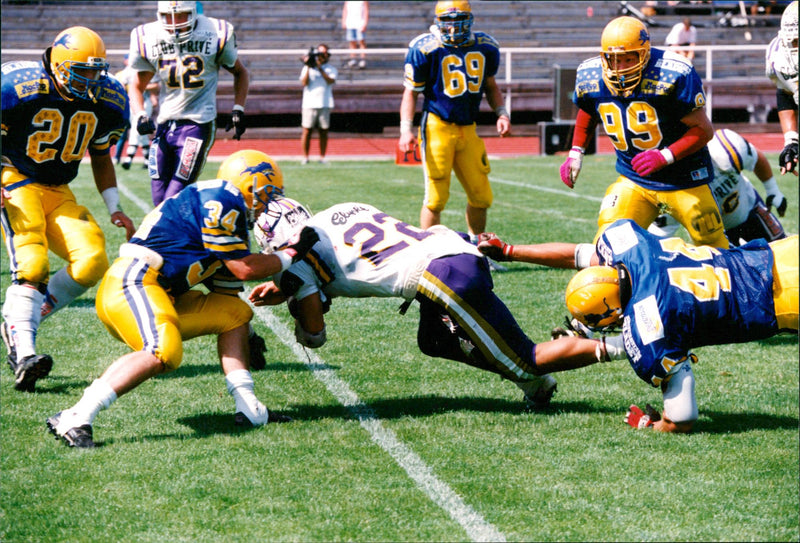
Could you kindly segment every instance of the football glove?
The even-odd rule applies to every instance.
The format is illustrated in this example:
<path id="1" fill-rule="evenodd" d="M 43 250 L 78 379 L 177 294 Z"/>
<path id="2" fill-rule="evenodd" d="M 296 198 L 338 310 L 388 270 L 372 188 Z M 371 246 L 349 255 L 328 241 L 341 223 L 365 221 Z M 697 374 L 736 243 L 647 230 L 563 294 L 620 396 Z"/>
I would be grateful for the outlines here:
<path id="1" fill-rule="evenodd" d="M 297 241 L 286 248 L 285 252 L 292 257 L 292 262 L 295 263 L 303 259 L 315 243 L 319 240 L 319 236 L 315 229 L 306 225 L 297 237 Z"/>
<path id="2" fill-rule="evenodd" d="M 234 130 L 233 139 L 239 141 L 246 129 L 244 111 L 235 109 L 232 112 L 225 128 L 226 132 L 233 128 Z"/>
<path id="3" fill-rule="evenodd" d="M 155 133 L 156 127 L 154 122 L 147 114 L 143 113 L 138 117 L 137 124 L 137 132 L 141 135 L 146 135 L 150 134 Z"/>
<path id="4" fill-rule="evenodd" d="M 775 206 L 777 212 L 780 217 L 784 216 L 788 206 L 788 202 L 778 187 L 774 178 L 771 178 L 763 184 L 767 193 L 766 203 L 767 208 L 771 210 L 772 206 Z"/>
<path id="5" fill-rule="evenodd" d="M 584 154 L 584 150 L 580 147 L 575 146 L 569 151 L 567 160 L 560 166 L 560 174 L 562 182 L 570 188 L 573 188 L 582 166 L 582 161 Z"/>
<path id="6" fill-rule="evenodd" d="M 785 146 L 779 156 L 779 163 L 782 175 L 788 172 L 794 172 L 796 176 L 797 174 L 796 170 L 798 162 L 798 132 L 791 131 L 784 134 L 784 140 Z"/>
<path id="7" fill-rule="evenodd" d="M 647 428 L 653 426 L 653 424 L 661 419 L 660 413 L 649 404 L 647 404 L 644 412 L 635 405 L 631 405 L 625 417 L 624 422 L 634 428 L 639 429 Z"/>
<path id="8" fill-rule="evenodd" d="M 634 156 L 631 162 L 631 164 L 636 173 L 644 177 L 648 176 L 662 169 L 666 166 L 674 162 L 674 157 L 669 149 L 658 150 L 656 149 L 650 149 Z"/>
<path id="9" fill-rule="evenodd" d="M 495 261 L 507 261 L 511 260 L 511 256 L 514 246 L 503 242 L 495 233 L 481 233 L 478 237 L 478 243 L 477 248 L 481 253 Z"/>

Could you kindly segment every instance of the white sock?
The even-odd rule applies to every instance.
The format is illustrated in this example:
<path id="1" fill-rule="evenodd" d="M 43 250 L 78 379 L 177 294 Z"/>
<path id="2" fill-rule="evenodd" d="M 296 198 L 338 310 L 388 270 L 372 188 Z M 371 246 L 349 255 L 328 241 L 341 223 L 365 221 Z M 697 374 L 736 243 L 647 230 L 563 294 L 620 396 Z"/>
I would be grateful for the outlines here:
<path id="1" fill-rule="evenodd" d="M 36 289 L 24 285 L 12 284 L 6 291 L 6 300 L 3 306 L 2 315 L 7 324 L 15 346 L 18 360 L 36 354 L 35 345 L 36 336 L 41 318 L 41 307 L 44 300 L 44 295 Z"/>
<path id="2" fill-rule="evenodd" d="M 250 371 L 244 369 L 232 371 L 226 375 L 226 382 L 228 391 L 233 397 L 235 401 L 235 410 L 244 414 L 254 426 L 267 424 L 268 420 L 268 410 L 256 397 L 254 391 L 254 382 Z"/>
<path id="3" fill-rule="evenodd" d="M 71 408 L 62 412 L 57 431 L 62 434 L 72 428 L 81 426 L 85 424 L 92 424 L 94 419 L 101 410 L 109 408 L 117 399 L 117 395 L 111 386 L 105 381 L 97 378 L 90 386 L 86 388 L 81 399 Z"/>
<path id="4" fill-rule="evenodd" d="M 45 300 L 41 308 L 41 319 L 43 320 L 51 314 L 68 305 L 76 298 L 88 290 L 75 281 L 68 273 L 66 268 L 61 268 L 50 279 L 45 296 Z"/>

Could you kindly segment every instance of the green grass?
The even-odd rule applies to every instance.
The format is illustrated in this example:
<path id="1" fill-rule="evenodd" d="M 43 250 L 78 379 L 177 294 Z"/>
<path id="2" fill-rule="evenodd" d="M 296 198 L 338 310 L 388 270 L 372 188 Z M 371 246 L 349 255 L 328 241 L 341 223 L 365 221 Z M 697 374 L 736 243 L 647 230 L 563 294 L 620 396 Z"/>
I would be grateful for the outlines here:
<path id="1" fill-rule="evenodd" d="M 661 405 L 660 393 L 639 380 L 625 361 L 599 365 L 558 375 L 559 389 L 550 412 L 524 413 L 519 389 L 497 377 L 450 361 L 426 358 L 416 350 L 416 308 L 403 317 L 397 313 L 400 300 L 336 300 L 327 318 L 329 342 L 309 357 L 291 349 L 290 318 L 284 307 L 258 314 L 254 324 L 269 346 L 267 370 L 254 373 L 257 394 L 268 406 L 294 417 L 294 423 L 242 431 L 232 425 L 233 402 L 226 392 L 212 337 L 187 341 L 183 365 L 172 374 L 153 379 L 119 400 L 94 421 L 98 449 L 86 451 L 69 450 L 46 432 L 44 418 L 75 403 L 85 387 L 127 348 L 111 338 L 94 314 L 94 289 L 42 325 L 37 346 L 56 360 L 52 374 L 31 395 L 15 392 L 10 371 L 1 370 L 0 537 L 2 541 L 451 541 L 479 538 L 415 481 L 367 430 L 374 424 L 390 432 L 499 537 L 511 541 L 555 540 L 562 541 L 797 541 L 800 537 L 798 505 L 798 338 L 778 337 L 755 343 L 701 348 L 695 369 L 700 416 L 693 435 L 669 435 L 632 431 L 622 420 L 629 403 Z M 591 240 L 601 196 L 615 175 L 611 156 L 587 157 L 576 191 L 571 194 L 558 180 L 559 156 L 493 160 L 495 203 L 489 214 L 489 227 L 514 243 Z M 381 161 L 302 166 L 284 161 L 287 194 L 318 210 L 342 201 L 363 201 L 416 225 L 422 193 L 421 170 Z M 573 272 L 514 263 L 508 273 L 494 274 L 496 289 L 534 340 L 543 342 L 564 316 L 563 289 Z M 111 226 L 86 164 L 71 188 L 105 228 L 111 256 L 123 239 L 122 231 Z M 788 175 L 778 181 L 790 204 L 783 224 L 790 233 L 798 232 L 797 179 Z M 123 184 L 143 202 L 150 202 L 149 182 L 143 170 L 118 171 Z M 442 218 L 448 226 L 463 230 L 464 193 L 454 181 L 452 198 Z M 346 407 L 323 381 L 326 369 L 363 403 Z M 122 204 L 138 225 L 145 213 L 124 196 Z M 7 253 L 2 252 L 2 289 L 9 284 Z M 282 323 L 274 333 L 268 325 L 272 318 Z M 208 164 L 209 178 L 218 165 Z"/>

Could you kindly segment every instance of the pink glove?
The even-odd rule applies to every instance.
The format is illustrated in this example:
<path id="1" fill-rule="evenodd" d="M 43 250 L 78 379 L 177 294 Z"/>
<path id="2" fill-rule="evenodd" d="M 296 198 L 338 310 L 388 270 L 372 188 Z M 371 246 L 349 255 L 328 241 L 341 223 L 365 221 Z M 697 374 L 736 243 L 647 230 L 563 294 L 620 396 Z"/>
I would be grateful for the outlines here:
<path id="1" fill-rule="evenodd" d="M 646 177 L 660 170 L 666 166 L 674 162 L 674 158 L 670 150 L 665 148 L 661 150 L 652 149 L 638 154 L 634 156 L 631 162 L 633 169 L 640 175 Z"/>
<path id="2" fill-rule="evenodd" d="M 646 404 L 646 413 L 635 405 L 631 405 L 625 417 L 624 422 L 636 429 L 640 429 L 654 426 L 652 425 L 661 419 L 659 412 L 653 408 L 650 404 Z"/>
<path id="3" fill-rule="evenodd" d="M 560 166 L 560 175 L 562 182 L 570 188 L 574 188 L 574 185 L 582 166 L 582 159 L 585 151 L 581 148 L 576 146 L 571 148 L 566 161 Z"/>

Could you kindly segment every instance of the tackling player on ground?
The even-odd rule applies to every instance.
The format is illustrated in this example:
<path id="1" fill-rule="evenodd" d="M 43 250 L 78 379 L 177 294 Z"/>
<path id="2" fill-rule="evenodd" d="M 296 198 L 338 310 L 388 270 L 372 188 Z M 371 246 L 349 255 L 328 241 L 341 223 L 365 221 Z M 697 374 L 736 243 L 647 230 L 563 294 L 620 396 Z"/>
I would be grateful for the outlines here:
<path id="1" fill-rule="evenodd" d="M 608 331 L 608 327 L 622 326 L 621 336 L 605 336 L 604 342 L 612 346 L 607 352 L 628 359 L 637 375 L 652 386 L 661 388 L 664 402 L 663 416 L 648 406 L 647 413 L 632 405 L 625 421 L 635 428 L 653 427 L 659 431 L 689 432 L 698 416 L 692 365 L 697 359 L 690 349 L 702 346 L 753 341 L 770 337 L 782 332 L 798 333 L 798 235 L 768 243 L 762 238 L 729 250 L 689 245 L 679 238 L 661 238 L 649 233 L 631 220 L 624 219 L 614 223 L 601 234 L 591 266 L 577 273 L 567 287 L 566 297 L 568 309 L 581 324 L 570 331 L 558 329 L 553 334 L 586 335 L 586 329 Z M 489 257 L 537 264 L 539 245 L 511 246 L 493 237 L 480 242 L 479 249 Z M 560 371 L 545 364 L 540 364 L 542 371 Z"/>
<path id="2" fill-rule="evenodd" d="M 80 162 L 88 150 L 95 184 L 106 204 L 112 224 L 125 229 L 129 239 L 136 227 L 121 209 L 113 162 L 109 153 L 128 125 L 128 103 L 126 91 L 117 80 L 108 76 L 105 45 L 99 35 L 86 27 L 72 27 L 60 32 L 40 61 L 18 61 L 2 64 L 2 232 L 10 260 L 11 282 L 6 291 L 1 332 L 8 349 L 8 362 L 15 374 L 15 389 L 33 392 L 36 380 L 48 375 L 54 362 L 49 354 L 36 354 L 36 337 L 42 320 L 67 305 L 99 281 L 108 267 L 104 233 L 86 208 L 78 204 L 68 185 L 77 175 Z M 48 249 L 66 261 L 66 265 L 51 276 Z"/>
<path id="3" fill-rule="evenodd" d="M 777 36 L 769 44 L 766 55 L 766 74 L 776 86 L 777 105 L 779 121 L 784 137 L 784 148 L 779 157 L 779 163 L 781 174 L 792 172 L 796 177 L 798 173 L 798 29 L 798 2 L 794 1 L 786 7 L 781 19 L 781 27 Z"/>
<path id="4" fill-rule="evenodd" d="M 202 169 L 215 138 L 217 108 L 216 91 L 221 67 L 233 74 L 234 104 L 227 130 L 234 129 L 233 138 L 238 140 L 245 131 L 244 108 L 249 86 L 249 73 L 239 59 L 233 25 L 224 20 L 198 15 L 195 1 L 158 1 L 158 21 L 137 26 L 131 33 L 129 57 L 130 66 L 137 72 L 137 83 L 131 86 L 131 110 L 138 120 L 136 128 L 140 134 L 156 133 L 150 148 L 149 166 L 153 204 L 157 205 L 196 180 Z M 143 93 L 156 72 L 160 77 L 159 111 L 156 125 L 145 113 Z"/>

